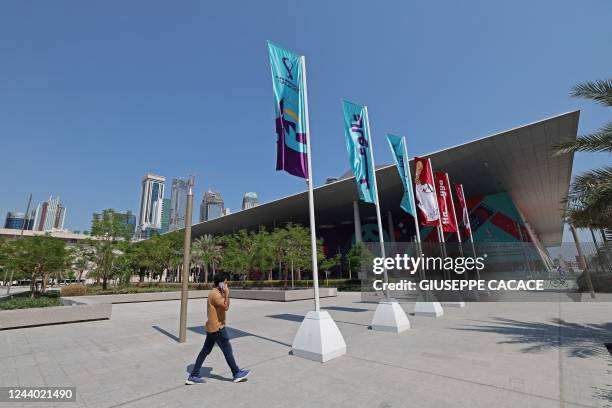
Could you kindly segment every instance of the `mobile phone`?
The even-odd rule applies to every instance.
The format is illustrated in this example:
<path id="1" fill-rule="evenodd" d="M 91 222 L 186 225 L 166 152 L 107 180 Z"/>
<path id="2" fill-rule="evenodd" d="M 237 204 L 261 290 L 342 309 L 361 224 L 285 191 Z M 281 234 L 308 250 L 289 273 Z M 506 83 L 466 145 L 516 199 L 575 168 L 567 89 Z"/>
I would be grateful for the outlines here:
<path id="1" fill-rule="evenodd" d="M 226 284 L 224 282 L 220 282 L 219 284 L 219 288 L 222 293 L 224 293 L 226 288 Z"/>

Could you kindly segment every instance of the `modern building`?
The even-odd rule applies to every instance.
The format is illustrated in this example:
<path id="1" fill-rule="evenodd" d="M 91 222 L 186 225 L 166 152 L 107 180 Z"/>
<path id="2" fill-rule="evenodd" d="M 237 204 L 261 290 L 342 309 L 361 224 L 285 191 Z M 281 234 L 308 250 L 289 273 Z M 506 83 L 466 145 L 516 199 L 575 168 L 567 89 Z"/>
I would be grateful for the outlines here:
<path id="1" fill-rule="evenodd" d="M 163 198 L 162 213 L 161 227 L 159 231 L 160 233 L 164 233 L 170 231 L 171 231 L 171 213 L 172 215 L 171 206 L 171 199 Z"/>
<path id="2" fill-rule="evenodd" d="M 164 190 L 165 177 L 153 174 L 148 174 L 143 177 L 141 184 L 140 205 L 137 234 L 149 229 L 161 230 Z"/>
<path id="3" fill-rule="evenodd" d="M 68 245 L 73 246 L 86 239 L 99 239 L 99 238 L 84 234 L 70 231 L 47 231 L 25 230 L 23 232 L 23 238 L 30 238 L 36 236 L 49 236 L 63 240 Z M 21 231 L 13 229 L 0 228 L 0 239 L 19 239 L 21 235 Z"/>
<path id="4" fill-rule="evenodd" d="M 576 139 L 580 111 L 574 111 L 421 156 L 430 158 L 434 171 L 448 172 L 451 182 L 463 183 L 474 240 L 477 245 L 500 242 L 518 243 L 529 242 L 544 262 L 549 258 L 547 248 L 560 245 L 563 234 L 563 207 L 561 203 L 568 191 L 572 172 L 573 154 L 553 156 L 551 152 L 557 143 Z M 413 241 L 415 235 L 414 220 L 400 208 L 403 189 L 396 165 L 377 166 L 376 172 L 384 231 L 378 231 L 374 205 L 359 201 L 355 180 L 350 171 L 337 181 L 313 189 L 318 237 L 323 240 L 326 253 L 346 252 L 356 240 L 377 242 L 380 232 L 390 241 L 403 242 Z M 220 218 L 206 217 L 206 211 L 202 211 L 201 222 L 192 227 L 192 239 L 208 234 L 219 235 L 233 232 L 243 228 L 255 230 L 263 226 L 269 229 L 291 222 L 309 226 L 307 190 L 299 193 Z M 437 241 L 436 232 L 430 227 L 423 227 L 420 232 L 423 242 Z M 210 191 L 203 202 L 203 210 L 210 206 L 213 196 Z M 457 242 L 457 237 L 449 235 L 446 240 Z"/>
<path id="5" fill-rule="evenodd" d="M 33 229 L 39 231 L 63 231 L 66 213 L 66 208 L 61 204 L 59 196 L 53 198 L 51 195 L 48 200 L 38 205 L 35 211 L 33 226 Z"/>
<path id="6" fill-rule="evenodd" d="M 258 195 L 254 192 L 248 192 L 244 194 L 244 195 L 242 203 L 242 210 L 244 210 L 255 207 L 255 206 L 259 205 Z"/>
<path id="7" fill-rule="evenodd" d="M 32 230 L 34 222 L 34 215 L 31 211 L 27 216 L 22 212 L 7 212 L 5 220 L 4 228 L 9 229 L 15 229 L 19 230 L 23 229 L 28 230 Z"/>
<path id="8" fill-rule="evenodd" d="M 170 212 L 169 216 L 170 216 L 169 230 L 172 231 L 186 227 L 185 226 L 185 219 L 187 199 L 189 188 L 190 180 L 178 178 L 174 178 L 172 182 Z"/>
<path id="9" fill-rule="evenodd" d="M 209 221 L 220 217 L 225 214 L 225 208 L 223 199 L 221 193 L 210 191 L 204 193 L 200 207 L 200 222 Z"/>

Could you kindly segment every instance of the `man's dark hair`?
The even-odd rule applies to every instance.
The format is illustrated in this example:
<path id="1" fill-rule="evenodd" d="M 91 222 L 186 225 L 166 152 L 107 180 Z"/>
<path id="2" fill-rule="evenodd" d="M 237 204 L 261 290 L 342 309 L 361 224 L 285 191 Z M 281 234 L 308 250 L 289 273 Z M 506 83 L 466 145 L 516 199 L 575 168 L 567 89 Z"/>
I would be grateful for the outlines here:
<path id="1" fill-rule="evenodd" d="M 216 273 L 214 277 L 214 286 L 217 287 L 219 286 L 219 283 L 223 282 L 227 279 L 229 279 L 229 277 L 227 273 L 223 272 L 218 272 L 220 273 Z"/>

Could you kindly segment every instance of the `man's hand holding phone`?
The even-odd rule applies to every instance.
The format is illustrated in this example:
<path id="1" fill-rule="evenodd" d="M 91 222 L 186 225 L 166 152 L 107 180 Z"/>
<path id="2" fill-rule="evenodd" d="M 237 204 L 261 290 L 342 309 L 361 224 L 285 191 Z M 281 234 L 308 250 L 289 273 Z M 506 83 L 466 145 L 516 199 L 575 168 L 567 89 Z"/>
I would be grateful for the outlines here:
<path id="1" fill-rule="evenodd" d="M 225 299 L 225 310 L 228 310 L 230 301 L 229 300 L 229 293 L 230 291 L 228 286 L 225 282 L 221 282 L 219 285 L 219 288 L 222 294 L 224 295 Z"/>

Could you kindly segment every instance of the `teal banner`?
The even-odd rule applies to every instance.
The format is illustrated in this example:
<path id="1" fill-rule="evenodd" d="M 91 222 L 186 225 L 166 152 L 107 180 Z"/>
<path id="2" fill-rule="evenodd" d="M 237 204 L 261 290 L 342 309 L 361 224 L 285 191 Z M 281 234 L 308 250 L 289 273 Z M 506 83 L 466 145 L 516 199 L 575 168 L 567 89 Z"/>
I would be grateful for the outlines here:
<path id="1" fill-rule="evenodd" d="M 352 103 L 347 101 L 343 101 L 344 127 L 350 164 L 353 170 L 359 194 L 360 200 L 370 203 L 375 203 L 374 182 L 375 173 L 371 161 L 371 149 L 370 145 L 371 141 L 366 107 Z"/>
<path id="2" fill-rule="evenodd" d="M 404 194 L 401 201 L 400 206 L 405 212 L 414 217 L 416 216 L 416 210 L 412 188 L 411 176 L 410 171 L 405 138 L 390 134 L 387 134 L 387 139 L 393 154 L 404 189 Z"/>
<path id="3" fill-rule="evenodd" d="M 275 103 L 277 143 L 277 158 L 276 169 L 286 171 L 293 175 L 304 178 L 309 178 L 307 146 L 304 79 L 303 74 L 302 57 L 268 42 L 273 83 L 273 87 Z"/>

